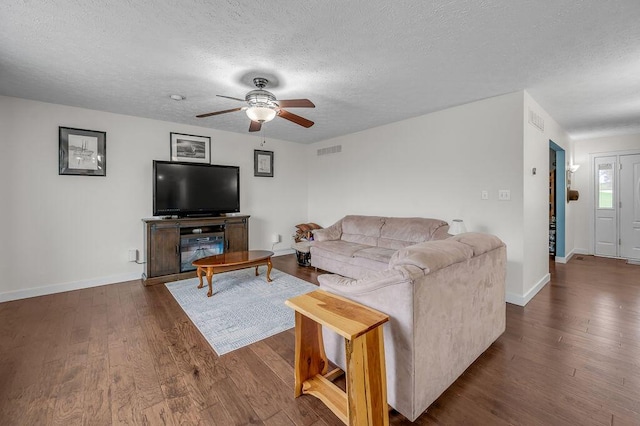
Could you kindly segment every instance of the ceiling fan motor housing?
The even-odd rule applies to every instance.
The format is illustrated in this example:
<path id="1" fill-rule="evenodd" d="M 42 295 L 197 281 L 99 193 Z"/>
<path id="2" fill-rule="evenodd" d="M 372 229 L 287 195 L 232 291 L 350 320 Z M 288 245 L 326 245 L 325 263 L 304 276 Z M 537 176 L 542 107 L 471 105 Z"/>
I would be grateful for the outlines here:
<path id="1" fill-rule="evenodd" d="M 253 106 L 259 107 L 276 108 L 276 97 L 270 92 L 265 90 L 259 89 L 248 92 L 245 98 L 250 107 L 255 107 Z"/>

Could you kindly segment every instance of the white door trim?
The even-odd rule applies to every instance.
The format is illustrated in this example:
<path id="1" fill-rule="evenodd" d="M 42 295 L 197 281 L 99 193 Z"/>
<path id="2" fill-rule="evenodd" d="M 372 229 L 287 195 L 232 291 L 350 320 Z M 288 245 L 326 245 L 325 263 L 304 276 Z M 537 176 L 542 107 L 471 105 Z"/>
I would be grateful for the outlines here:
<path id="1" fill-rule="evenodd" d="M 589 171 L 590 175 L 588 181 L 589 209 L 589 254 L 594 256 L 595 252 L 595 180 L 594 175 L 595 171 L 594 166 L 594 161 L 596 157 L 614 156 L 618 157 L 617 161 L 619 161 L 619 156 L 640 154 L 640 150 L 625 150 L 621 151 L 603 152 L 589 153 Z"/>

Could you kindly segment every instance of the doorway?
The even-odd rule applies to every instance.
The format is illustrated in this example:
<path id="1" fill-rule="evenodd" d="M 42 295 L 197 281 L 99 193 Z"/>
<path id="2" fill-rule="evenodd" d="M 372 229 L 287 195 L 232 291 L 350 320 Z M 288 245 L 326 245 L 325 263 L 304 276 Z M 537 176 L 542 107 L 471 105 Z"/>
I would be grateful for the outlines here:
<path id="1" fill-rule="evenodd" d="M 640 263 L 640 151 L 633 152 L 605 153 L 592 156 L 594 197 L 593 202 L 594 221 L 593 236 L 594 254 L 597 256 L 623 258 L 627 259 L 632 263 Z"/>
<path id="2" fill-rule="evenodd" d="M 565 217 L 566 195 L 566 173 L 565 150 L 549 139 L 549 145 L 550 163 L 549 168 L 550 172 L 549 179 L 549 253 L 558 260 L 564 259 L 565 255 Z"/>

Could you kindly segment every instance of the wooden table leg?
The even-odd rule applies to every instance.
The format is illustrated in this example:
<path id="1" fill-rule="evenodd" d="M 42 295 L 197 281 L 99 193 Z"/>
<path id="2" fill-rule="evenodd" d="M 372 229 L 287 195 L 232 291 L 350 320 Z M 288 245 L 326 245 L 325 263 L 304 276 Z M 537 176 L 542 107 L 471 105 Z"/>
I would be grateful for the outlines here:
<path id="1" fill-rule="evenodd" d="M 197 269 L 197 275 L 199 279 L 199 284 L 197 288 L 199 289 L 203 287 L 202 269 L 202 268 L 198 266 Z"/>
<path id="2" fill-rule="evenodd" d="M 386 389 L 386 379 L 383 334 L 382 325 L 356 338 L 352 341 L 345 340 L 346 363 L 347 362 L 346 382 L 349 423 L 351 425 L 365 424 L 375 426 L 388 426 L 389 422 Z"/>
<path id="3" fill-rule="evenodd" d="M 294 396 L 297 397 L 303 394 L 303 383 L 307 380 L 319 374 L 325 374 L 328 369 L 328 362 L 324 350 L 321 325 L 300 313 L 301 312 L 295 311 L 295 373 Z"/>
<path id="4" fill-rule="evenodd" d="M 259 266 L 258 264 L 255 268 L 255 276 L 259 276 L 259 272 L 258 270 Z"/>
<path id="5" fill-rule="evenodd" d="M 272 280 L 270 277 L 270 273 L 272 269 L 272 265 L 271 258 L 268 258 L 267 261 L 267 265 L 268 267 L 266 276 L 268 282 L 272 282 Z"/>
<path id="6" fill-rule="evenodd" d="M 209 289 L 207 296 L 210 297 L 213 295 L 212 286 L 212 279 L 214 272 L 213 273 L 213 268 L 207 268 L 206 273 L 207 280 Z"/>

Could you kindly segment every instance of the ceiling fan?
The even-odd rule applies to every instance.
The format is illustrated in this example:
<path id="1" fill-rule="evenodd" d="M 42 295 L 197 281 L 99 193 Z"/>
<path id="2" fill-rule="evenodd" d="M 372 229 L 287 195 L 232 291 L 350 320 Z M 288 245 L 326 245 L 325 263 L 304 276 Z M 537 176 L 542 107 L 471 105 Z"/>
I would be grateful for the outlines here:
<path id="1" fill-rule="evenodd" d="M 270 121 L 278 116 L 301 126 L 308 128 L 314 125 L 314 122 L 288 111 L 282 108 L 315 108 L 315 106 L 310 100 L 306 99 L 277 100 L 275 96 L 270 92 L 264 89 L 269 82 L 266 78 L 258 77 L 253 79 L 253 83 L 257 88 L 247 93 L 244 99 L 221 95 L 216 96 L 244 102 L 248 103 L 248 106 L 197 115 L 197 119 L 237 111 L 245 111 L 251 122 L 249 128 L 249 132 L 259 131 L 263 123 Z"/>

